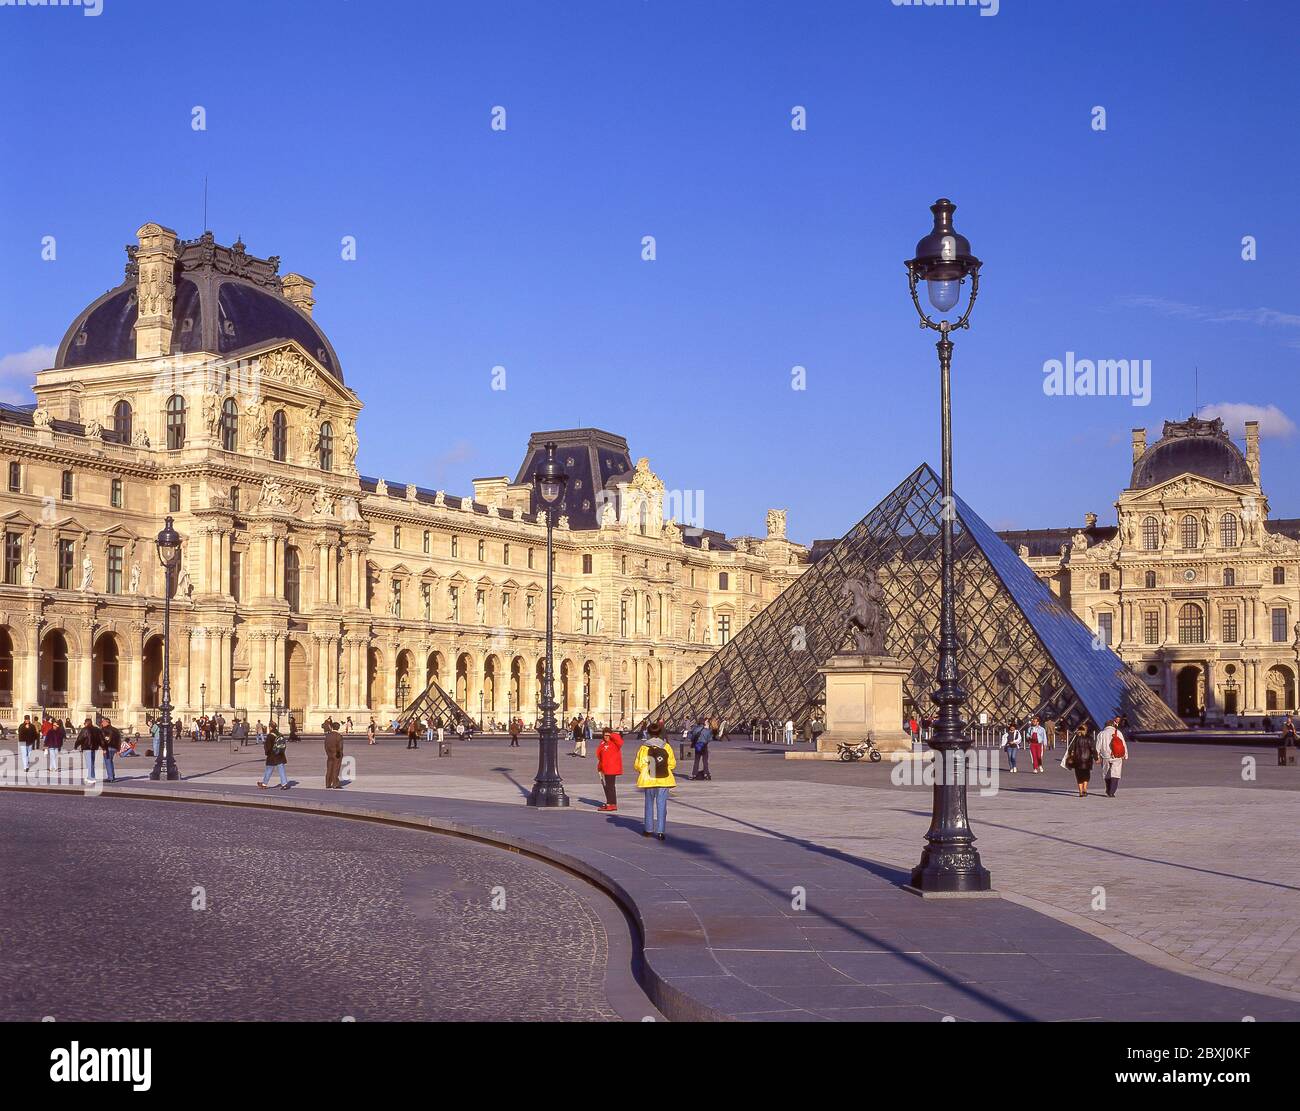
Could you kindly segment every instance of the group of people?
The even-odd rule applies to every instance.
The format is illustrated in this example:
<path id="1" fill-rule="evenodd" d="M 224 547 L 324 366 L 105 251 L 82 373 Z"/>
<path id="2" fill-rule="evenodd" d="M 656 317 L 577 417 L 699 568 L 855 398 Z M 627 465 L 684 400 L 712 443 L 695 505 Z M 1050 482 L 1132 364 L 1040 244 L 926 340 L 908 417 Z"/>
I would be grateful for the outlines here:
<path id="1" fill-rule="evenodd" d="M 43 714 L 39 725 L 27 714 L 16 730 L 23 772 L 30 770 L 34 753 L 43 748 L 48 752 L 49 771 L 56 772 L 65 742 L 71 737 L 74 750 L 82 753 L 84 783 L 94 785 L 97 781 L 97 762 L 101 762 L 105 782 L 116 782 L 115 760 L 125 747 L 125 755 L 135 755 L 135 740 L 124 741 L 121 733 L 107 717 L 86 717 L 80 729 L 75 729 L 71 719 L 51 718 Z"/>
<path id="2" fill-rule="evenodd" d="M 595 723 L 593 718 L 589 715 L 577 715 L 568 723 L 568 730 L 573 742 L 573 750 L 568 754 L 572 757 L 587 758 L 587 746 L 594 738 Z"/>
<path id="3" fill-rule="evenodd" d="M 265 761 L 264 774 L 258 784 L 258 788 L 269 788 L 273 774 L 278 774 L 280 790 L 289 790 L 290 783 L 287 773 L 287 748 L 288 740 L 273 720 L 269 727 L 263 732 L 260 721 L 258 737 L 262 740 Z M 322 724 L 325 759 L 325 789 L 342 789 L 341 773 L 344 750 L 344 744 L 339 722 L 327 718 Z"/>
<path id="4" fill-rule="evenodd" d="M 665 741 L 663 722 L 656 722 L 643 725 L 641 742 L 632 765 L 638 776 L 636 786 L 643 791 L 644 809 L 643 836 L 666 840 L 668 791 L 677 785 L 673 772 L 677 764 L 671 746 Z M 603 787 L 606 801 L 598 810 L 604 812 L 617 811 L 617 779 L 624 771 L 622 751 L 624 740 L 622 734 L 606 728 L 596 749 L 597 772 Z"/>
<path id="5" fill-rule="evenodd" d="M 1127 720 L 1118 715 L 1108 721 L 1102 730 L 1094 732 L 1088 722 L 1082 722 L 1072 730 L 1064 719 L 1045 725 L 1039 717 L 1033 717 L 1025 731 L 1010 722 L 1004 728 L 1000 738 L 1000 747 L 1006 752 L 1009 773 L 1018 773 L 1017 758 L 1021 747 L 1028 747 L 1034 775 L 1044 772 L 1044 754 L 1054 748 L 1059 738 L 1066 745 L 1060 766 L 1075 772 L 1078 797 L 1086 797 L 1093 769 L 1100 763 L 1103 773 L 1107 797 L 1115 797 L 1119 787 L 1124 765 L 1130 754 L 1126 736 Z"/>

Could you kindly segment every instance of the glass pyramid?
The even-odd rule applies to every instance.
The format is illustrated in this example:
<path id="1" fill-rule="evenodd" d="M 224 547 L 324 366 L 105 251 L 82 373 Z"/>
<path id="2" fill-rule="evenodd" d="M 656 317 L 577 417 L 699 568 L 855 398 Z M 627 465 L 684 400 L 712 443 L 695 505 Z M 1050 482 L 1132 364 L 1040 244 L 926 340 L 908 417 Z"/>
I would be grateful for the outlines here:
<path id="1" fill-rule="evenodd" d="M 941 481 L 932 469 L 923 463 L 842 539 L 654 710 L 649 718 L 677 726 L 700 716 L 715 716 L 732 723 L 760 719 L 803 721 L 817 710 L 825 691 L 818 669 L 841 647 L 840 591 L 845 580 L 875 569 L 884 588 L 890 619 L 886 650 L 912 667 L 904 684 L 905 711 L 928 716 L 938 711 L 930 697 L 937 684 L 940 577 Z M 1100 724 L 1121 713 L 1138 732 L 1177 729 L 1182 725 L 1166 704 L 1076 617 L 960 498 L 954 498 L 954 568 L 960 680 L 969 696 L 961 711 L 968 723 L 986 712 L 989 722 L 1023 722 L 1034 715 Z"/>

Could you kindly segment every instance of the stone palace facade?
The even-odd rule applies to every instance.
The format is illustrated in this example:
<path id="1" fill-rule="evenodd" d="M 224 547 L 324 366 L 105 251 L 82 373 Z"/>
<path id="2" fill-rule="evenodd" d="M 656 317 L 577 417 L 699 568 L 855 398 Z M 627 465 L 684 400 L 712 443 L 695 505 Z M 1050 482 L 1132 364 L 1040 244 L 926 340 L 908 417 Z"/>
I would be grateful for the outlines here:
<path id="1" fill-rule="evenodd" d="M 152 222 L 139 229 L 122 282 L 80 312 L 60 343 L 53 367 L 36 374 L 34 406 L 0 406 L 4 572 L 0 584 L 0 721 L 49 708 L 80 717 L 100 709 L 122 724 L 141 724 L 160 702 L 164 579 L 153 541 L 169 513 L 183 538 L 182 562 L 172 601 L 171 702 L 187 720 L 203 711 L 266 719 L 271 696 L 313 730 L 327 714 L 383 724 L 435 680 L 476 719 L 534 718 L 544 655 L 545 524 L 535 511 L 530 478 L 549 440 L 570 477 L 555 536 L 556 694 L 564 714 L 587 708 L 600 719 L 628 720 L 652 707 L 805 569 L 807 550 L 785 538 L 785 511 L 769 511 L 765 536 L 729 538 L 665 514 L 683 506 L 621 437 L 590 428 L 535 433 L 516 474 L 475 480 L 472 497 L 357 473 L 359 396 L 345 382 L 336 352 L 313 318 L 313 282 L 206 234 L 190 242 Z"/>

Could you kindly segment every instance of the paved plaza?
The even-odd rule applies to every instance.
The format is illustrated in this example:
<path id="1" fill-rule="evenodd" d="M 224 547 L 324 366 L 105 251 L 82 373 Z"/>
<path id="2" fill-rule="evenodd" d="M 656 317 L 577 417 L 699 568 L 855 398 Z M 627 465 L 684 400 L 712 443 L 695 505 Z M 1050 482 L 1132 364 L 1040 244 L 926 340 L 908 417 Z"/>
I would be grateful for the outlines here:
<path id="1" fill-rule="evenodd" d="M 308 739 L 288 750 L 293 791 L 257 791 L 260 752 L 184 742 L 178 747 L 181 784 L 149 784 L 149 759 L 122 761 L 122 780 L 105 795 L 146 791 L 287 807 L 322 806 L 475 832 L 586 874 L 629 905 L 645 938 L 648 991 L 669 1017 L 938 1019 L 955 1018 L 1300 1018 L 1300 863 L 1275 831 L 1288 829 L 1300 769 L 1276 768 L 1273 749 L 1260 745 L 1137 744 L 1118 797 L 1075 798 L 1071 775 L 1051 761 L 1044 775 L 1000 773 L 994 794 L 970 789 L 972 821 L 1001 900 L 922 901 L 899 888 L 919 852 L 929 813 L 929 787 L 902 781 L 919 767 L 784 760 L 784 749 L 735 741 L 714 745 L 712 782 L 681 782 L 670 807 L 670 838 L 663 846 L 638 837 L 640 798 L 624 776 L 620 814 L 599 815 L 594 760 L 560 756 L 574 807 L 567 813 L 540 813 L 521 805 L 537 765 L 535 740 L 514 749 L 497 737 L 461 744 L 445 759 L 430 745 L 408 752 L 404 739 L 350 737 L 346 753 L 357 761 L 345 791 L 325 792 L 320 741 Z M 350 942 L 336 948 L 338 975 L 363 977 L 368 995 L 356 1005 L 369 1016 L 476 1015 L 570 1018 L 628 1017 L 639 1001 L 615 1008 L 605 996 L 628 1000 L 625 960 L 606 956 L 623 931 L 600 924 L 602 896 L 539 862 L 509 858 L 536 921 L 483 911 L 476 901 L 502 871 L 497 850 L 332 817 L 234 812 L 227 808 L 9 795 L 5 801 L 32 843 L 44 821 L 69 831 L 67 844 L 20 853 L 32 922 L 19 930 L 39 936 L 40 904 L 85 891 L 120 934 L 130 903 L 111 896 L 125 862 L 141 856 L 151 870 L 138 883 L 190 885 L 190 877 L 223 861 L 270 901 L 264 914 L 291 920 L 318 883 Z M 543 1001 L 502 992 L 466 1002 L 436 986 L 490 967 L 526 984 L 539 952 L 569 962 Z M 449 934 L 442 926 L 413 937 L 402 875 L 429 856 L 427 882 L 474 910 Z M 423 997 L 406 975 L 390 1002 L 369 970 L 391 947 L 428 973 Z M 251 924 L 246 935 L 211 946 L 221 967 L 252 972 L 268 967 Z M 309 995 L 320 978 L 308 958 L 285 950 L 283 968 Z M 107 823 L 112 853 L 73 823 Z M 187 945 L 170 963 L 179 968 L 196 947 Z M 180 927 L 194 931 L 186 897 Z M 466 903 L 457 881 L 481 893 Z"/>

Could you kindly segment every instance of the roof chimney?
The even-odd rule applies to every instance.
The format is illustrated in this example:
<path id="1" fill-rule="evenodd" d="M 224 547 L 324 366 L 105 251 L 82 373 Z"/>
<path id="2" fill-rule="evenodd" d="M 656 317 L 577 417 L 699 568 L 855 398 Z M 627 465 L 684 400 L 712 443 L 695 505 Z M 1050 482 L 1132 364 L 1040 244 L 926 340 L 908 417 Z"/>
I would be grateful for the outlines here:
<path id="1" fill-rule="evenodd" d="M 282 276 L 281 281 L 282 292 L 285 298 L 310 317 L 315 303 L 312 293 L 314 286 L 314 281 L 299 274 L 293 273 Z"/>
<path id="2" fill-rule="evenodd" d="M 136 359 L 169 354 L 174 323 L 175 269 L 178 256 L 176 232 L 155 223 L 147 223 L 137 230 L 139 246 L 135 257 L 138 268 L 136 292 L 137 298 L 137 320 L 135 325 Z"/>
<path id="3" fill-rule="evenodd" d="M 1246 441 L 1246 460 L 1256 486 L 1260 483 L 1259 421 L 1247 421 L 1245 425 Z"/>
<path id="4" fill-rule="evenodd" d="M 1144 427 L 1132 429 L 1132 460 L 1135 464 L 1146 451 L 1146 430 Z"/>

